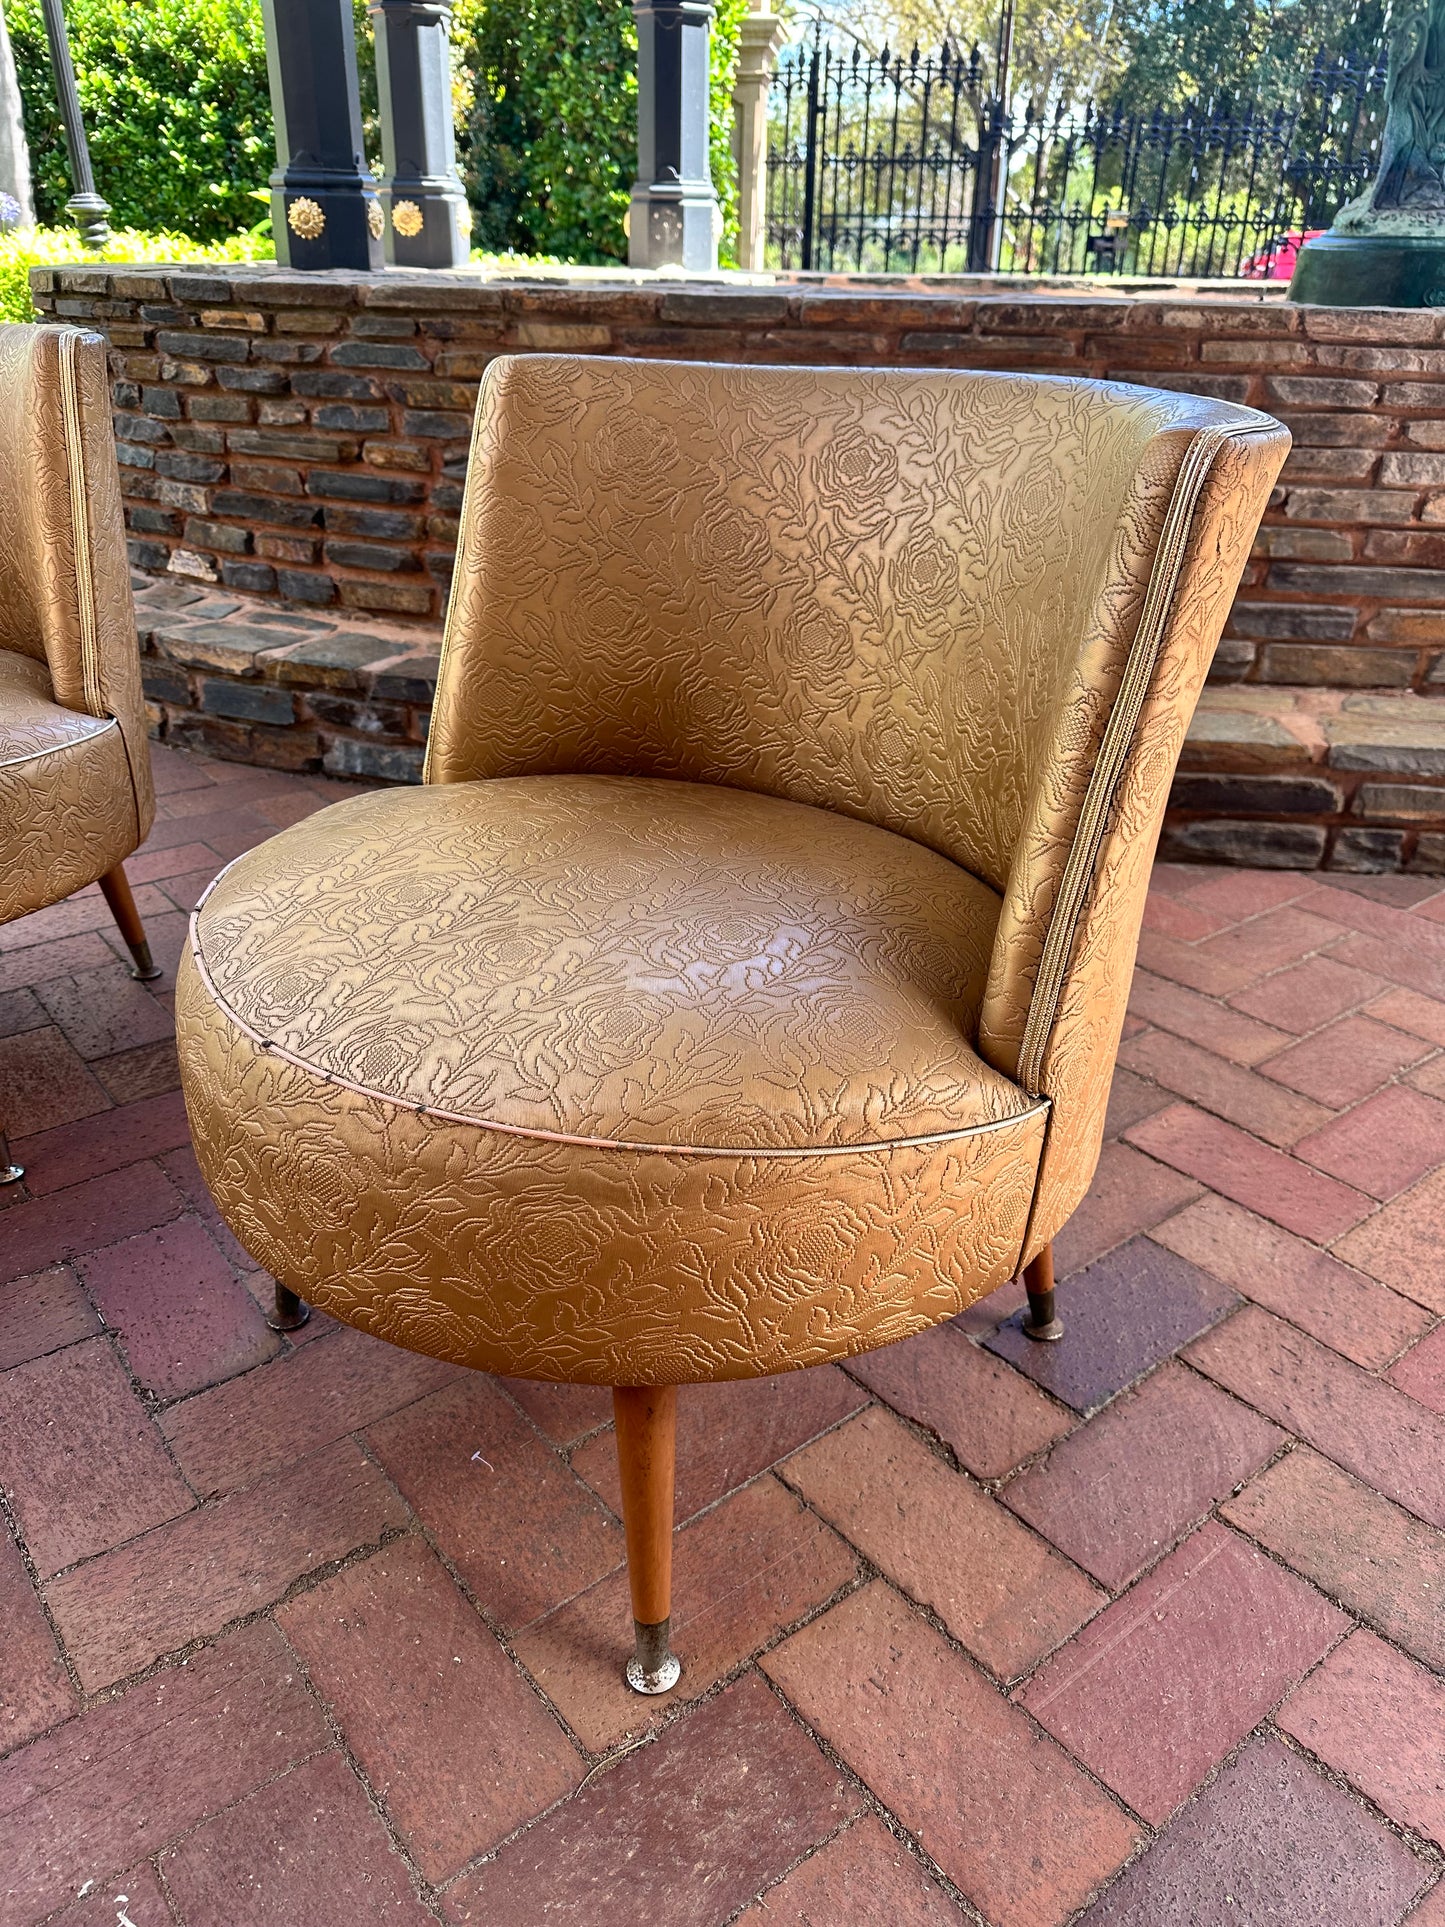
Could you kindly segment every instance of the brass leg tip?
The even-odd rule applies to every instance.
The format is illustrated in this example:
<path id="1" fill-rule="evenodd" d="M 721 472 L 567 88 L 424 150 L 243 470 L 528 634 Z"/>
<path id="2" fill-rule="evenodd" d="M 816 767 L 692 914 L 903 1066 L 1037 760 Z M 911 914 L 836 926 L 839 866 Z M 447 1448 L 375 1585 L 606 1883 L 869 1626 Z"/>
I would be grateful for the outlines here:
<path id="1" fill-rule="evenodd" d="M 681 1665 L 670 1649 L 670 1620 L 664 1620 L 654 1625 L 644 1625 L 635 1621 L 636 1652 L 625 1668 L 626 1681 L 631 1689 L 642 1695 L 660 1695 L 673 1689 L 680 1679 Z"/>
<path id="2" fill-rule="evenodd" d="M 13 1163 L 0 1165 L 0 1185 L 16 1183 L 22 1180 L 25 1174 L 24 1167 Z"/>
<path id="3" fill-rule="evenodd" d="M 284 1333 L 302 1329 L 310 1319 L 311 1308 L 295 1294 L 278 1284 L 276 1288 L 274 1310 L 265 1321 L 271 1330 Z"/>
<path id="4" fill-rule="evenodd" d="M 129 974 L 134 978 L 141 981 L 151 981 L 159 978 L 163 973 L 160 967 L 154 963 L 148 943 L 144 942 L 137 945 L 129 946 L 133 960 Z"/>
<path id="5" fill-rule="evenodd" d="M 1038 1342 L 1052 1343 L 1062 1339 L 1064 1335 L 1064 1327 L 1062 1321 L 1055 1316 L 1045 1323 L 1036 1325 L 1026 1320 L 1021 1327 L 1025 1335 Z"/>

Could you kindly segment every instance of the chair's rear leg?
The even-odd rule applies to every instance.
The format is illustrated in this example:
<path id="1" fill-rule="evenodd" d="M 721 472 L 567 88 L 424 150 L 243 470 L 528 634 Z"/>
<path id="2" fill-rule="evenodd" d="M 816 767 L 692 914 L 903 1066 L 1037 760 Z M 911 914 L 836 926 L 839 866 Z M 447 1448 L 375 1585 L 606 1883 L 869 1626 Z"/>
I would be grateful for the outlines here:
<path id="1" fill-rule="evenodd" d="M 141 919 L 122 865 L 118 864 L 99 879 L 100 887 L 133 960 L 130 974 L 137 979 L 147 981 L 157 979 L 162 973 L 154 963 Z"/>
<path id="2" fill-rule="evenodd" d="M 24 1177 L 24 1167 L 12 1162 L 9 1150 L 8 1139 L 4 1131 L 0 1129 L 0 1186 L 18 1182 Z"/>
<path id="3" fill-rule="evenodd" d="M 670 1602 L 674 1498 L 676 1387 L 614 1387 L 613 1398 L 636 1652 L 625 1668 L 628 1685 L 641 1694 L 661 1694 L 676 1685 L 682 1668 L 670 1648 Z"/>
<path id="4" fill-rule="evenodd" d="M 278 1281 L 275 1284 L 275 1309 L 266 1321 L 270 1328 L 279 1332 L 289 1332 L 302 1328 L 310 1318 L 310 1307 L 295 1293 Z"/>
<path id="5" fill-rule="evenodd" d="M 1064 1328 L 1056 1313 L 1053 1257 L 1051 1244 L 1045 1246 L 1024 1270 L 1024 1281 L 1028 1299 L 1028 1312 L 1022 1327 L 1025 1334 L 1040 1342 L 1052 1342 L 1063 1338 Z"/>

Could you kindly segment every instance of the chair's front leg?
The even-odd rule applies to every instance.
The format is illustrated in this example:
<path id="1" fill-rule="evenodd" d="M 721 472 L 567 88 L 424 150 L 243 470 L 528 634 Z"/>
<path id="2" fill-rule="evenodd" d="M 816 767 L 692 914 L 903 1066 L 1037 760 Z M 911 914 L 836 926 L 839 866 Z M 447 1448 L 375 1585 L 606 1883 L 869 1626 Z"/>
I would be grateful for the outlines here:
<path id="1" fill-rule="evenodd" d="M 679 1680 L 681 1667 L 670 1648 L 670 1603 L 675 1463 L 676 1387 L 614 1387 L 613 1398 L 630 1586 L 635 1628 L 635 1654 L 626 1667 L 627 1683 L 641 1694 L 661 1694 L 671 1689 Z"/>
<path id="2" fill-rule="evenodd" d="M 1022 1328 L 1026 1335 L 1038 1341 L 1049 1342 L 1060 1340 L 1064 1334 L 1064 1328 L 1056 1313 L 1053 1257 L 1051 1244 L 1044 1247 L 1024 1270 L 1024 1281 L 1028 1299 L 1028 1313 Z"/>
<path id="3" fill-rule="evenodd" d="M 122 865 L 118 864 L 99 879 L 100 887 L 133 960 L 131 976 L 144 981 L 154 980 L 163 973 L 153 961 L 141 917 L 136 907 L 129 883 Z"/>
<path id="4" fill-rule="evenodd" d="M 0 1186 L 18 1182 L 24 1177 L 24 1167 L 11 1161 L 7 1135 L 0 1129 Z"/>

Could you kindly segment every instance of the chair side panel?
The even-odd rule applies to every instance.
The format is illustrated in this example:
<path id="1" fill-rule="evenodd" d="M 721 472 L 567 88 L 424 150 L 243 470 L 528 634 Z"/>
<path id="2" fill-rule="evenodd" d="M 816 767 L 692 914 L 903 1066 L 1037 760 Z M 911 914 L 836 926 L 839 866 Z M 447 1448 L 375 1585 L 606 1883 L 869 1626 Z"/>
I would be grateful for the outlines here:
<path id="1" fill-rule="evenodd" d="M 1055 1235 L 1086 1193 L 1096 1167 L 1156 844 L 1182 744 L 1275 476 L 1289 448 L 1289 435 L 1276 425 L 1226 441 L 1214 458 L 1194 513 L 1187 546 L 1147 695 L 1129 749 L 1082 909 L 1041 1063 L 1040 1090 L 1051 1099 L 1052 1113 L 1026 1252 L 1030 1258 Z"/>

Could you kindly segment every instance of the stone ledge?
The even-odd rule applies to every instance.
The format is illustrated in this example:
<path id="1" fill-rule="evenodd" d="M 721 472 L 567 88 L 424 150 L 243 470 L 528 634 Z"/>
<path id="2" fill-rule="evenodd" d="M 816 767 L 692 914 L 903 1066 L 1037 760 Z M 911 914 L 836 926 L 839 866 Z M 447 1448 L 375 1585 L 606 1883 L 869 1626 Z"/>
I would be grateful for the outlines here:
<path id="1" fill-rule="evenodd" d="M 1207 687 L 1187 736 L 1160 851 L 1170 858 L 1296 868 L 1445 873 L 1445 696 L 1222 684 Z M 419 781 L 439 662 L 440 630 L 278 610 L 274 604 L 140 577 L 135 599 L 145 688 L 154 733 L 162 740 L 254 765 L 406 783 Z"/>
<path id="2" fill-rule="evenodd" d="M 1290 868 L 1445 873 L 1445 699 L 1428 695 L 1301 688 L 1215 685 L 1206 690 L 1187 736 L 1160 848 L 1164 856 Z"/>
<path id="3" fill-rule="evenodd" d="M 158 739 L 247 764 L 395 782 L 419 782 L 439 659 L 440 637 L 413 626 L 401 631 L 363 618 L 320 617 L 279 610 L 275 605 L 139 578 L 135 598 L 144 688 L 152 730 Z"/>

